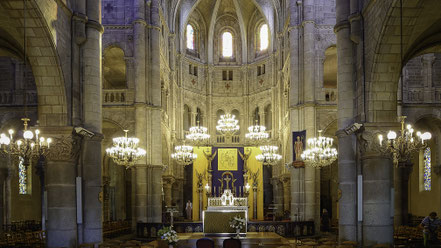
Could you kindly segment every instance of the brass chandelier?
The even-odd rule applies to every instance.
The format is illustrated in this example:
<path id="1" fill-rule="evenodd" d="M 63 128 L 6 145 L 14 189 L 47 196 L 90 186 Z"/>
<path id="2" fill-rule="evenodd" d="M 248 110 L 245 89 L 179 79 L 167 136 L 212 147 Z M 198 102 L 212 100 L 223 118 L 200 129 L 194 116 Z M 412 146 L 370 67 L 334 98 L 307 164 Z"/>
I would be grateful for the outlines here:
<path id="1" fill-rule="evenodd" d="M 333 138 L 325 137 L 321 136 L 321 130 L 318 130 L 319 137 L 311 138 L 307 140 L 308 148 L 301 155 L 302 160 L 304 161 L 305 165 L 310 167 L 319 168 L 327 166 L 333 163 L 337 158 L 338 153 L 336 149 L 332 147 L 333 143 Z"/>
<path id="2" fill-rule="evenodd" d="M 264 126 L 258 125 L 258 121 L 256 119 L 255 124 L 255 125 L 248 127 L 248 133 L 245 134 L 245 138 L 253 142 L 258 143 L 269 138 L 269 134 L 267 133 L 266 132 L 266 127 Z"/>
<path id="3" fill-rule="evenodd" d="M 275 165 L 281 160 L 282 156 L 279 154 L 278 153 L 278 146 L 269 145 L 265 145 L 259 147 L 262 152 L 262 154 L 257 155 L 256 158 L 257 161 L 261 162 L 265 165 Z"/>
<path id="4" fill-rule="evenodd" d="M 27 166 L 30 165 L 32 158 L 37 158 L 42 155 L 45 155 L 50 146 L 52 142 L 52 138 L 45 138 L 40 136 L 40 131 L 37 129 L 34 131 L 28 129 L 28 122 L 31 120 L 27 118 L 22 118 L 24 128 L 22 136 L 23 137 L 16 140 L 15 141 L 13 136 L 15 132 L 12 128 L 8 130 L 9 137 L 3 133 L 0 134 L 0 147 L 4 153 L 13 155 L 19 158 L 23 159 L 23 165 Z"/>
<path id="5" fill-rule="evenodd" d="M 193 146 L 185 145 L 181 145 L 179 146 L 175 146 L 175 151 L 171 156 L 177 163 L 184 166 L 193 163 L 194 160 L 197 159 L 197 154 L 194 154 L 193 151 Z"/>
<path id="6" fill-rule="evenodd" d="M 186 135 L 186 139 L 191 141 L 193 143 L 198 145 L 203 144 L 209 140 L 210 136 L 207 132 L 207 128 L 202 126 L 201 127 L 198 120 L 197 122 L 197 126 L 190 127 L 189 132 L 190 133 Z"/>
<path id="7" fill-rule="evenodd" d="M 239 121 L 235 119 L 235 115 L 233 115 L 228 113 L 224 115 L 221 115 L 219 121 L 218 119 L 218 124 L 215 129 L 224 135 L 230 136 L 234 134 L 238 131 L 239 131 L 240 127 L 238 124 Z"/>
<path id="8" fill-rule="evenodd" d="M 381 134 L 378 135 L 379 143 L 381 148 L 385 148 L 385 152 L 391 155 L 393 159 L 394 165 L 397 166 L 402 163 L 405 163 L 411 160 L 414 153 L 426 147 L 427 145 L 426 140 L 430 140 L 432 136 L 430 132 L 426 132 L 422 133 L 419 131 L 415 131 L 410 124 L 407 124 L 405 129 L 405 122 L 406 116 L 400 116 L 399 119 L 401 123 L 401 129 L 398 136 L 395 131 L 390 130 L 387 134 L 387 141 L 383 143 L 383 135 Z"/>
<path id="9" fill-rule="evenodd" d="M 146 156 L 146 151 L 143 149 L 138 147 L 139 139 L 137 138 L 128 137 L 128 130 L 124 130 L 125 134 L 124 137 L 119 137 L 113 138 L 113 145 L 111 148 L 107 148 L 106 151 L 107 155 L 112 158 L 112 159 L 116 164 L 124 166 L 128 168 L 136 164 L 137 161 L 142 158 Z"/>

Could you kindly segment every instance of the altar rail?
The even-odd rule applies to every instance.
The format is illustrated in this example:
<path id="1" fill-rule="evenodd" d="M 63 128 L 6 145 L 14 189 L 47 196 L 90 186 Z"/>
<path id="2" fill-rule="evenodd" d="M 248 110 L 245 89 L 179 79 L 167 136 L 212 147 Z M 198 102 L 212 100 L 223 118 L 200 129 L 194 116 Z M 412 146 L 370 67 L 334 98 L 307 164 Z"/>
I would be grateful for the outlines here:
<path id="1" fill-rule="evenodd" d="M 248 221 L 247 232 L 274 232 L 284 237 L 297 237 L 310 236 L 315 235 L 315 229 L 313 221 L 303 221 L 299 222 L 285 221 L 262 221 L 258 222 L 252 221 Z M 157 231 L 164 225 L 159 223 L 137 223 L 137 237 L 139 238 L 152 239 L 157 238 Z M 174 229 L 179 233 L 185 233 L 202 232 L 203 228 L 201 222 L 175 222 L 174 225 Z"/>

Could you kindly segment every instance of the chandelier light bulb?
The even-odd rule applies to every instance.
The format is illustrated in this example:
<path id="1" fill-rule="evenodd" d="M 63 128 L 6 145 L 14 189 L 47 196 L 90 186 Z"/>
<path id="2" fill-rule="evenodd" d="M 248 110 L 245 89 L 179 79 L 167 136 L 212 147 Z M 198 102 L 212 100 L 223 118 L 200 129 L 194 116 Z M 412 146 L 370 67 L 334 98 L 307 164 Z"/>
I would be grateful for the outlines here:
<path id="1" fill-rule="evenodd" d="M 32 139 L 34 136 L 33 132 L 29 130 L 25 130 L 27 131 L 24 131 L 23 136 L 25 139 Z"/>
<path id="2" fill-rule="evenodd" d="M 393 131 L 389 131 L 387 135 L 387 137 L 389 140 L 393 140 L 396 139 L 397 135 L 397 133 Z"/>

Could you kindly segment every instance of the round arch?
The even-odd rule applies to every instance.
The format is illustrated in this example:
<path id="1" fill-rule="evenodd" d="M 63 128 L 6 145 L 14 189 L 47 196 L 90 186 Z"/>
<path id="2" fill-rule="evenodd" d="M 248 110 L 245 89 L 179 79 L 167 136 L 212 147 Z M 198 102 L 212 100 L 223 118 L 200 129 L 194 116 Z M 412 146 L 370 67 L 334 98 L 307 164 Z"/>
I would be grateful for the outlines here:
<path id="1" fill-rule="evenodd" d="M 40 126 L 65 126 L 68 122 L 68 109 L 67 105 L 65 84 L 58 55 L 53 37 L 47 23 L 47 17 L 43 15 L 37 2 L 33 0 L 28 2 L 26 16 L 29 23 L 33 23 L 32 27 L 27 27 L 27 32 L 34 34 L 28 38 L 27 55 L 27 59 L 32 69 L 37 88 L 38 102 L 38 117 Z M 23 41 L 23 26 L 21 20 L 23 13 L 23 3 L 11 0 L 4 0 L 0 6 L 0 22 L 5 23 L 8 29 L 0 30 L 0 36 L 12 46 L 8 48 L 13 51 L 23 51 L 24 46 Z"/>

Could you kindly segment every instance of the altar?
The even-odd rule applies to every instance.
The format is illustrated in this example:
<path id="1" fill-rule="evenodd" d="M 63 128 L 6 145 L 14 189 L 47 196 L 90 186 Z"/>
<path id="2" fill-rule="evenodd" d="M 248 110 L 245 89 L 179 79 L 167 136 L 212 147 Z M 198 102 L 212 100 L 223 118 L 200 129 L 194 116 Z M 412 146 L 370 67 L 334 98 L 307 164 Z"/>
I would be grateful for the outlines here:
<path id="1" fill-rule="evenodd" d="M 236 230 L 230 226 L 230 220 L 235 217 L 239 217 L 245 219 L 245 226 L 240 231 L 240 235 L 245 235 L 247 228 L 246 224 L 248 221 L 248 203 L 246 197 L 235 197 L 230 189 L 226 189 L 220 197 L 208 197 L 208 201 L 207 210 L 203 211 L 203 230 L 204 234 L 209 235 L 220 235 L 218 236 L 235 234 Z"/>

